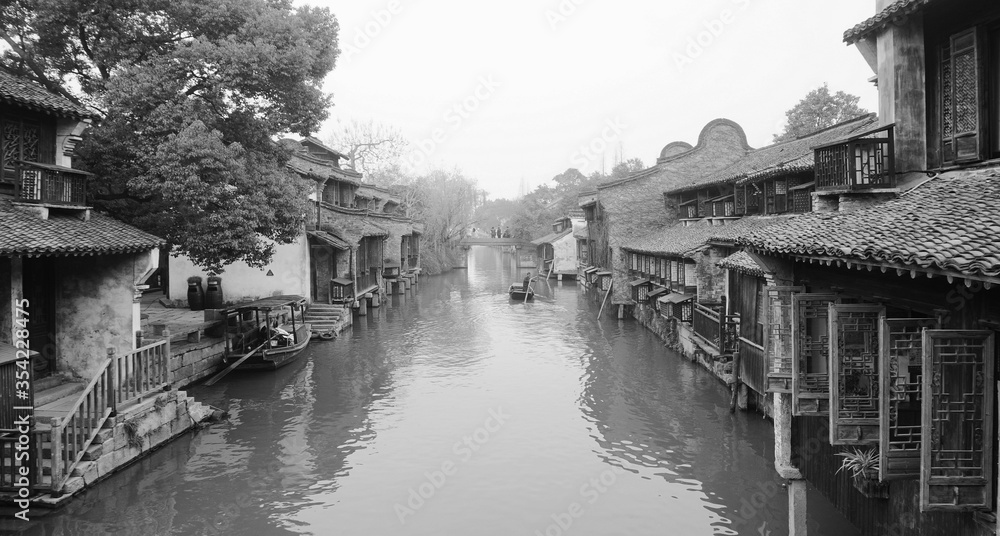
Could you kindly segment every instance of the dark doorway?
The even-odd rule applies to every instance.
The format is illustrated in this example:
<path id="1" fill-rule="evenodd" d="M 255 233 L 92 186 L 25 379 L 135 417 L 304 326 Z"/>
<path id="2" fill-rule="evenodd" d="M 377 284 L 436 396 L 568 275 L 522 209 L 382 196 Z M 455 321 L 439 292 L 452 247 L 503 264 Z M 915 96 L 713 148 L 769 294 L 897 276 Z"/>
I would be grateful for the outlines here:
<path id="1" fill-rule="evenodd" d="M 51 258 L 25 258 L 23 262 L 23 293 L 29 304 L 29 345 L 31 349 L 41 354 L 42 358 L 35 363 L 35 378 L 47 377 L 56 371 L 57 355 L 55 333 L 55 293 L 54 264 Z"/>

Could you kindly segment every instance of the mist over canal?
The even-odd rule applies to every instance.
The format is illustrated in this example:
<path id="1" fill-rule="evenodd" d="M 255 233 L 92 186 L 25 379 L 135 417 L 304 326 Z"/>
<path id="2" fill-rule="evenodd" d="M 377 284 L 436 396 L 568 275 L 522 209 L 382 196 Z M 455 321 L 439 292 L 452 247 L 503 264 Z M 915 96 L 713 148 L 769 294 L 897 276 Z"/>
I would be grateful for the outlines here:
<path id="1" fill-rule="evenodd" d="M 196 399 L 230 411 L 231 419 L 180 439 L 99 485 L 64 509 L 26 525 L 3 524 L 24 534 L 226 534 L 259 536 L 293 534 L 383 535 L 630 535 L 787 534 L 788 498 L 773 468 L 772 424 L 755 413 L 729 413 L 729 391 L 707 372 L 665 349 L 658 339 L 633 321 L 597 320 L 597 306 L 573 283 L 537 282 L 535 303 L 512 302 L 505 286 L 524 277 L 492 249 L 474 248 L 467 269 L 422 279 L 418 292 L 395 298 L 361 319 L 337 341 L 313 343 L 298 361 L 274 373 L 238 373 L 212 387 L 190 388 Z M 849 535 L 856 533 L 819 494 L 809 490 L 810 535 Z"/>

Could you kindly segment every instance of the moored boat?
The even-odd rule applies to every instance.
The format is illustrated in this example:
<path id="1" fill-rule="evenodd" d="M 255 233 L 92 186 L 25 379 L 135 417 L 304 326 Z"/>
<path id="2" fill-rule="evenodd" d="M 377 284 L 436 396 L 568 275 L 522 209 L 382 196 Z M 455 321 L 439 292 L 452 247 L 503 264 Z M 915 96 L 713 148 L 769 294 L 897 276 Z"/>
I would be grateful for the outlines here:
<path id="1" fill-rule="evenodd" d="M 294 360 L 309 343 L 311 336 L 310 325 L 302 320 L 306 304 L 305 298 L 298 296 L 276 296 L 237 306 L 226 311 L 227 319 L 227 336 L 226 363 L 235 364 L 237 370 L 273 370 L 285 365 Z"/>

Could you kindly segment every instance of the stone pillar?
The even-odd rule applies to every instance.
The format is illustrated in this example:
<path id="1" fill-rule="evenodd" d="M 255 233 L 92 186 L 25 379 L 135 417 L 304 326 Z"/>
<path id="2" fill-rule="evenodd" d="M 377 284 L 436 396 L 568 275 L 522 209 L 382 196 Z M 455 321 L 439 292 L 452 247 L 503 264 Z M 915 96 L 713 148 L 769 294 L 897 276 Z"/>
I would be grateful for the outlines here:
<path id="1" fill-rule="evenodd" d="M 381 304 L 380 293 L 372 293 L 371 302 L 371 306 L 374 308 L 378 308 Z"/>
<path id="2" fill-rule="evenodd" d="M 805 480 L 790 480 L 788 486 L 789 512 L 789 536 L 807 536 L 807 486 Z"/>
<path id="3" fill-rule="evenodd" d="M 557 280 L 558 282 L 562 282 L 563 280 L 563 274 L 557 274 Z"/>
<path id="4" fill-rule="evenodd" d="M 367 308 L 367 301 L 363 296 L 357 300 L 358 306 L 358 316 L 367 316 L 368 313 Z"/>

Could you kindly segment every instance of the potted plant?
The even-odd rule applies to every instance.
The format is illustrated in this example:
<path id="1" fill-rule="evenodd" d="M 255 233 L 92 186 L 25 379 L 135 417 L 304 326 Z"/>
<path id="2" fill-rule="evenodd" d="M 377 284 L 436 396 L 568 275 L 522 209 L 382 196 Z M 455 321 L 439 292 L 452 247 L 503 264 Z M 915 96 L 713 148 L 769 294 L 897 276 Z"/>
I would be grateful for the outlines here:
<path id="1" fill-rule="evenodd" d="M 888 499 L 888 484 L 879 481 L 879 451 L 875 448 L 861 449 L 856 447 L 849 451 L 836 454 L 844 459 L 836 472 L 846 471 L 850 473 L 855 488 L 867 498 Z"/>

